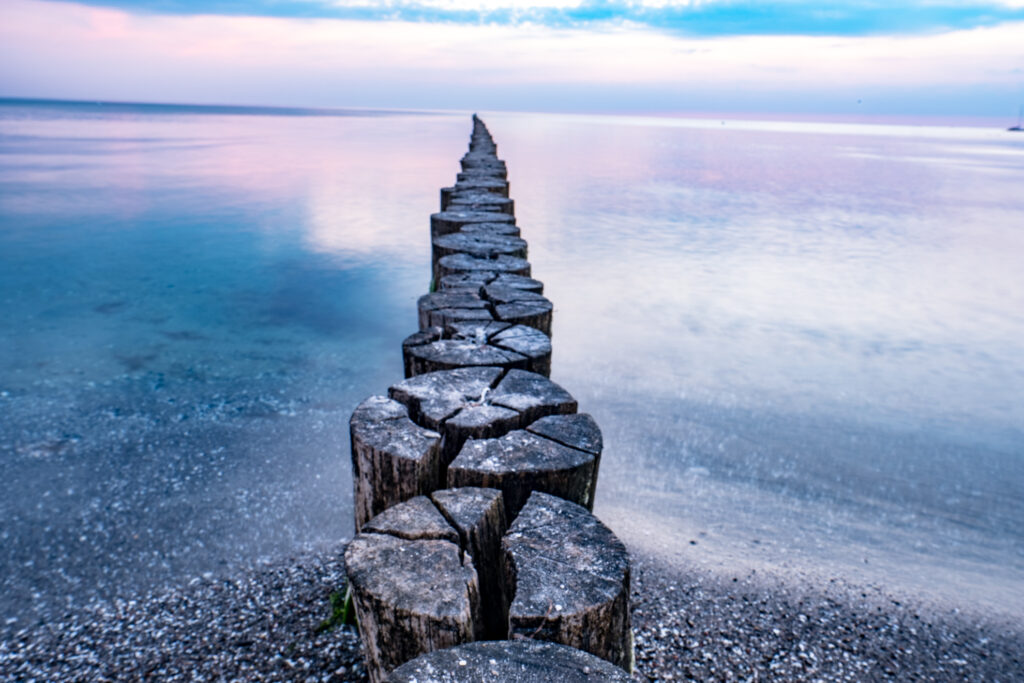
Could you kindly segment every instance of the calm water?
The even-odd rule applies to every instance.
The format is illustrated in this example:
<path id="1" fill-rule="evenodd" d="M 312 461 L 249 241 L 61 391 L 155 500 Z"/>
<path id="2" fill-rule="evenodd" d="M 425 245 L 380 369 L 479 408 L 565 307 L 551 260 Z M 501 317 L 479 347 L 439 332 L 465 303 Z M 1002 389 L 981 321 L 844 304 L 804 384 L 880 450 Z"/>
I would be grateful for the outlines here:
<path id="1" fill-rule="evenodd" d="M 724 572 L 766 570 L 816 581 L 838 576 L 967 608 L 1024 613 L 1024 138 L 996 129 L 493 114 L 485 117 L 510 168 L 512 191 L 535 269 L 556 306 L 554 376 L 597 418 L 607 437 L 596 511 L 636 550 Z M 0 106 L 0 499 L 0 604 L 9 628 L 84 599 L 219 573 L 347 536 L 352 526 L 347 421 L 354 404 L 400 378 L 399 343 L 415 326 L 415 301 L 428 285 L 428 214 L 436 209 L 438 188 L 452 182 L 471 127 L 466 115 L 97 106 L 7 102 Z"/>

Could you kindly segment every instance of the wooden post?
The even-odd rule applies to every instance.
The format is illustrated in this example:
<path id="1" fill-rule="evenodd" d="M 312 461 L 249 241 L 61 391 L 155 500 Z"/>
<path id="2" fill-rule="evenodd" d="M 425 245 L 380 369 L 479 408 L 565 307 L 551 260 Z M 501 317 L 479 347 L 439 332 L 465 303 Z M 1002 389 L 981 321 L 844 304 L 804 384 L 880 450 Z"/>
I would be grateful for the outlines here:
<path id="1" fill-rule="evenodd" d="M 402 503 L 399 511 L 389 511 L 393 517 L 402 519 L 402 535 L 394 535 L 394 524 L 371 521 L 367 525 L 379 531 L 358 534 L 345 551 L 345 567 L 354 600 L 367 672 L 372 683 L 380 682 L 395 667 L 426 652 L 475 640 L 483 635 L 478 577 L 470 559 L 465 557 L 456 533 L 428 500 L 424 503 Z M 438 539 L 438 521 L 447 526 L 448 534 Z"/>
<path id="2" fill-rule="evenodd" d="M 620 668 L 581 650 L 554 643 L 527 639 L 470 643 L 422 655 L 396 669 L 387 679 L 389 683 L 479 683 L 483 681 L 526 683 L 630 683 L 633 679 Z"/>
<path id="3" fill-rule="evenodd" d="M 436 491 L 430 497 L 447 520 L 458 533 L 463 549 L 473 557 L 481 592 L 481 610 L 484 622 L 483 639 L 503 639 L 508 637 L 508 605 L 511 597 L 506 595 L 506 582 L 502 539 L 508 528 L 501 492 L 494 489 L 467 487 Z"/>
<path id="4" fill-rule="evenodd" d="M 447 482 L 450 487 L 476 486 L 500 489 L 503 493 L 507 513 L 513 518 L 534 491 L 541 491 L 572 501 L 588 508 L 592 506 L 595 457 L 591 454 L 568 447 L 546 438 L 523 430 L 514 430 L 499 438 L 468 440 L 448 468 Z"/>
<path id="5" fill-rule="evenodd" d="M 458 233 L 471 234 L 475 234 L 482 233 L 488 235 L 506 235 L 514 237 L 521 237 L 521 229 L 513 223 L 503 223 L 483 222 L 481 223 L 468 223 L 463 225 L 458 229 Z"/>
<path id="6" fill-rule="evenodd" d="M 457 182 L 464 182 L 482 178 L 486 178 L 507 181 L 507 171 L 500 169 L 492 170 L 485 168 L 473 168 L 457 173 Z"/>
<path id="7" fill-rule="evenodd" d="M 431 216 L 432 270 L 437 291 L 418 299 L 419 330 L 402 342 L 406 380 L 359 404 L 350 421 L 357 535 L 346 550 L 345 558 L 371 683 L 381 683 L 391 670 L 428 652 L 450 647 L 457 649 L 430 654 L 394 672 L 405 683 L 432 671 L 442 680 L 621 681 L 632 665 L 628 557 L 620 541 L 591 514 L 603 446 L 601 433 L 591 416 L 577 413 L 576 399 L 550 380 L 552 305 L 543 295 L 543 283 L 531 278 L 526 245 L 512 215 L 506 168 L 484 123 L 474 114 L 469 150 L 461 159 L 457 185 L 441 190 L 441 211 Z M 482 638 L 502 641 L 469 644 Z"/>
<path id="8" fill-rule="evenodd" d="M 461 158 L 460 161 L 463 171 L 470 171 L 480 169 L 486 170 L 490 174 L 497 176 L 503 179 L 507 179 L 507 168 L 504 162 L 490 155 L 468 153 Z"/>
<path id="9" fill-rule="evenodd" d="M 488 344 L 481 344 L 473 340 L 459 339 L 443 339 L 420 346 L 407 346 L 404 350 L 407 354 L 404 361 L 412 377 L 445 370 L 474 367 L 525 368 L 527 360 L 525 356 L 510 350 Z"/>
<path id="10" fill-rule="evenodd" d="M 519 325 L 480 319 L 479 309 L 442 309 L 430 312 L 430 321 L 436 323 L 444 322 L 444 327 L 438 335 L 416 333 L 403 342 L 403 361 L 407 377 L 462 367 L 487 366 L 521 369 L 547 376 L 550 372 L 552 350 L 550 340 L 539 330 Z"/>
<path id="11" fill-rule="evenodd" d="M 523 416 L 524 426 L 548 415 L 568 414 L 577 413 L 577 402 L 564 388 L 539 374 L 517 370 L 510 370 L 489 396 L 491 403 L 511 408 L 520 412 Z"/>
<path id="12" fill-rule="evenodd" d="M 474 191 L 464 191 L 451 194 L 448 203 L 444 210 L 459 210 L 492 211 L 514 215 L 514 200 L 486 192 Z"/>
<path id="13" fill-rule="evenodd" d="M 432 326 L 443 327 L 447 322 L 459 320 L 480 320 L 489 321 L 494 319 L 490 311 L 490 304 L 476 293 L 467 290 L 455 291 L 448 290 L 431 293 L 420 297 L 417 303 L 420 330 L 424 330 Z"/>
<path id="14" fill-rule="evenodd" d="M 541 281 L 527 277 L 508 273 L 501 273 L 495 279 L 493 284 L 529 291 L 538 294 L 543 294 L 544 285 Z"/>
<path id="15" fill-rule="evenodd" d="M 496 178 L 482 177 L 478 177 L 460 182 L 457 182 L 454 186 L 441 188 L 440 193 L 440 210 L 443 211 L 448 208 L 448 202 L 452 194 L 469 190 L 482 191 L 489 192 L 504 197 L 509 197 L 510 184 L 505 180 Z"/>
<path id="16" fill-rule="evenodd" d="M 356 530 L 359 531 L 365 522 L 390 506 L 414 496 L 435 490 L 442 485 L 446 462 L 442 462 L 440 432 L 419 427 L 409 419 L 407 408 L 399 402 L 379 395 L 364 400 L 355 410 L 350 420 L 350 430 L 354 493 Z"/>
<path id="17" fill-rule="evenodd" d="M 407 407 L 411 419 L 426 429 L 439 432 L 444 421 L 468 405 L 482 403 L 502 377 L 502 369 L 494 367 L 471 367 L 420 375 L 393 385 L 389 388 L 389 396 Z"/>
<path id="18" fill-rule="evenodd" d="M 432 260 L 433 274 L 435 281 L 439 281 L 441 276 L 438 270 L 438 261 L 445 256 L 462 253 L 479 259 L 492 259 L 502 255 L 517 257 L 525 259 L 527 255 L 527 243 L 519 237 L 491 233 L 482 231 L 469 233 L 460 231 L 455 233 L 439 237 L 432 240 Z"/>
<path id="19" fill-rule="evenodd" d="M 484 298 L 491 302 L 495 319 L 511 323 L 524 325 L 538 329 L 550 338 L 551 336 L 553 307 L 550 301 L 540 294 L 498 283 L 492 283 L 484 286 L 482 293 Z"/>
<path id="20" fill-rule="evenodd" d="M 466 254 L 456 253 L 441 258 L 438 262 L 440 279 L 448 275 L 463 272 L 476 271 L 506 273 L 526 276 L 530 276 L 531 270 L 530 263 L 524 259 L 516 257 L 502 255 L 485 259 L 475 258 Z"/>
<path id="21" fill-rule="evenodd" d="M 419 375 L 392 386 L 389 391 L 390 397 L 406 406 L 412 420 L 423 427 L 442 435 L 441 460 L 444 466 L 459 453 L 467 439 L 499 437 L 513 429 L 522 429 L 549 415 L 575 414 L 577 404 L 574 398 L 560 386 L 543 376 L 519 370 L 510 370 L 504 378 L 501 369 L 496 367 L 468 367 Z M 512 413 L 517 415 L 518 419 L 512 419 Z"/>
<path id="22" fill-rule="evenodd" d="M 632 670 L 633 660 L 629 607 L 630 565 L 626 547 L 609 529 L 583 507 L 551 495 L 534 492 L 503 539 L 509 592 L 515 596 L 508 612 L 511 636 L 553 641 L 589 652 L 628 671 Z"/>
<path id="23" fill-rule="evenodd" d="M 593 493 L 596 489 L 598 473 L 603 447 L 603 438 L 600 430 L 596 422 L 591 415 L 584 413 L 575 414 L 550 416 L 541 418 L 531 423 L 526 427 L 527 431 L 552 440 L 566 446 L 592 454 L 595 458 L 591 500 L 586 506 L 592 511 Z"/>
<path id="24" fill-rule="evenodd" d="M 508 214 L 493 212 L 459 211 L 452 210 L 431 214 L 431 239 L 444 235 L 456 232 L 464 225 L 475 223 L 505 223 L 514 224 L 515 218 Z"/>
<path id="25" fill-rule="evenodd" d="M 490 271 L 464 271 L 440 278 L 438 282 L 438 291 L 467 291 L 471 290 L 479 295 L 484 285 L 496 279 L 497 273 Z"/>

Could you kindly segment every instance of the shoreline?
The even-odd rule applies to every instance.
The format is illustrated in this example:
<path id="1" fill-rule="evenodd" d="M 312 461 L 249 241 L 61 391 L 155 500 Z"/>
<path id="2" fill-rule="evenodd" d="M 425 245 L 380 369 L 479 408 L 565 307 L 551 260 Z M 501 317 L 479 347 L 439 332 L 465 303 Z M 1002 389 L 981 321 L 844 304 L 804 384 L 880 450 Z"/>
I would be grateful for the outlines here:
<path id="1" fill-rule="evenodd" d="M 633 617 L 638 681 L 783 679 L 790 680 L 1010 680 L 1024 670 L 1024 628 L 1019 624 L 946 611 L 872 587 L 863 587 L 834 578 L 821 587 L 796 579 L 749 571 L 732 577 L 702 568 L 670 566 L 650 555 L 633 552 Z M 21 628 L 0 624 L 0 677 L 16 680 L 231 680 L 366 681 L 356 633 L 350 629 L 317 630 L 332 615 L 331 594 L 343 586 L 342 543 L 239 569 L 231 578 L 207 574 L 173 586 L 111 600 L 98 600 L 56 619 Z"/>

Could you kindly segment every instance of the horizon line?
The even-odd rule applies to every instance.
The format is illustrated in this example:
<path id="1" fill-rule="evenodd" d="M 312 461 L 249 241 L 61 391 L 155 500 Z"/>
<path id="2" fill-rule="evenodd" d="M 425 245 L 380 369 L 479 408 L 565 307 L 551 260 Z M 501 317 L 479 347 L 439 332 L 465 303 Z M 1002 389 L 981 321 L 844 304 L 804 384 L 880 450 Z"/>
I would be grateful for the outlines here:
<path id="1" fill-rule="evenodd" d="M 859 114 L 855 113 L 776 111 L 714 111 L 703 109 L 637 111 L 633 110 L 566 110 L 460 109 L 408 108 L 360 106 L 307 106 L 297 105 L 209 102 L 181 102 L 130 100 L 82 99 L 4 95 L 0 95 L 0 105 L 7 106 L 14 104 L 70 105 L 88 107 L 125 107 L 211 110 L 194 113 L 248 115 L 272 114 L 277 115 L 323 117 L 343 117 L 347 115 L 409 115 L 414 116 L 492 114 L 571 116 L 630 118 L 685 119 L 778 123 L 783 122 L 806 123 L 811 122 L 871 125 L 901 125 L 953 127 L 988 127 L 977 124 L 985 122 L 997 128 L 1005 117 L 992 115 L 924 114 Z M 1013 116 L 1008 116 L 1004 119 L 1012 120 Z"/>

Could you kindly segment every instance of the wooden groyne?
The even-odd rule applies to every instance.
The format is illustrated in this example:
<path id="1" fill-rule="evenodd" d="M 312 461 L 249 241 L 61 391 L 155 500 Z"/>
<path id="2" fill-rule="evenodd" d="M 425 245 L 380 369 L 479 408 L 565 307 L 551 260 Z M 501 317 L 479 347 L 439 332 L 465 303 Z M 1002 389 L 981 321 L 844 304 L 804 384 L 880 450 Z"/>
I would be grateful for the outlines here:
<path id="1" fill-rule="evenodd" d="M 527 245 L 516 224 L 506 168 L 484 123 L 474 115 L 472 136 L 455 184 L 441 189 L 441 210 L 430 217 L 432 288 L 418 302 L 418 329 L 402 343 L 404 379 L 358 405 L 350 421 L 356 536 L 344 554 L 370 681 L 501 679 L 501 671 L 522 673 L 518 680 L 547 680 L 546 672 L 558 671 L 563 680 L 627 680 L 633 657 L 629 609 L 630 567 L 625 545 L 592 514 L 603 443 L 599 427 L 566 389 L 551 381 L 553 307 L 527 261 Z"/>

